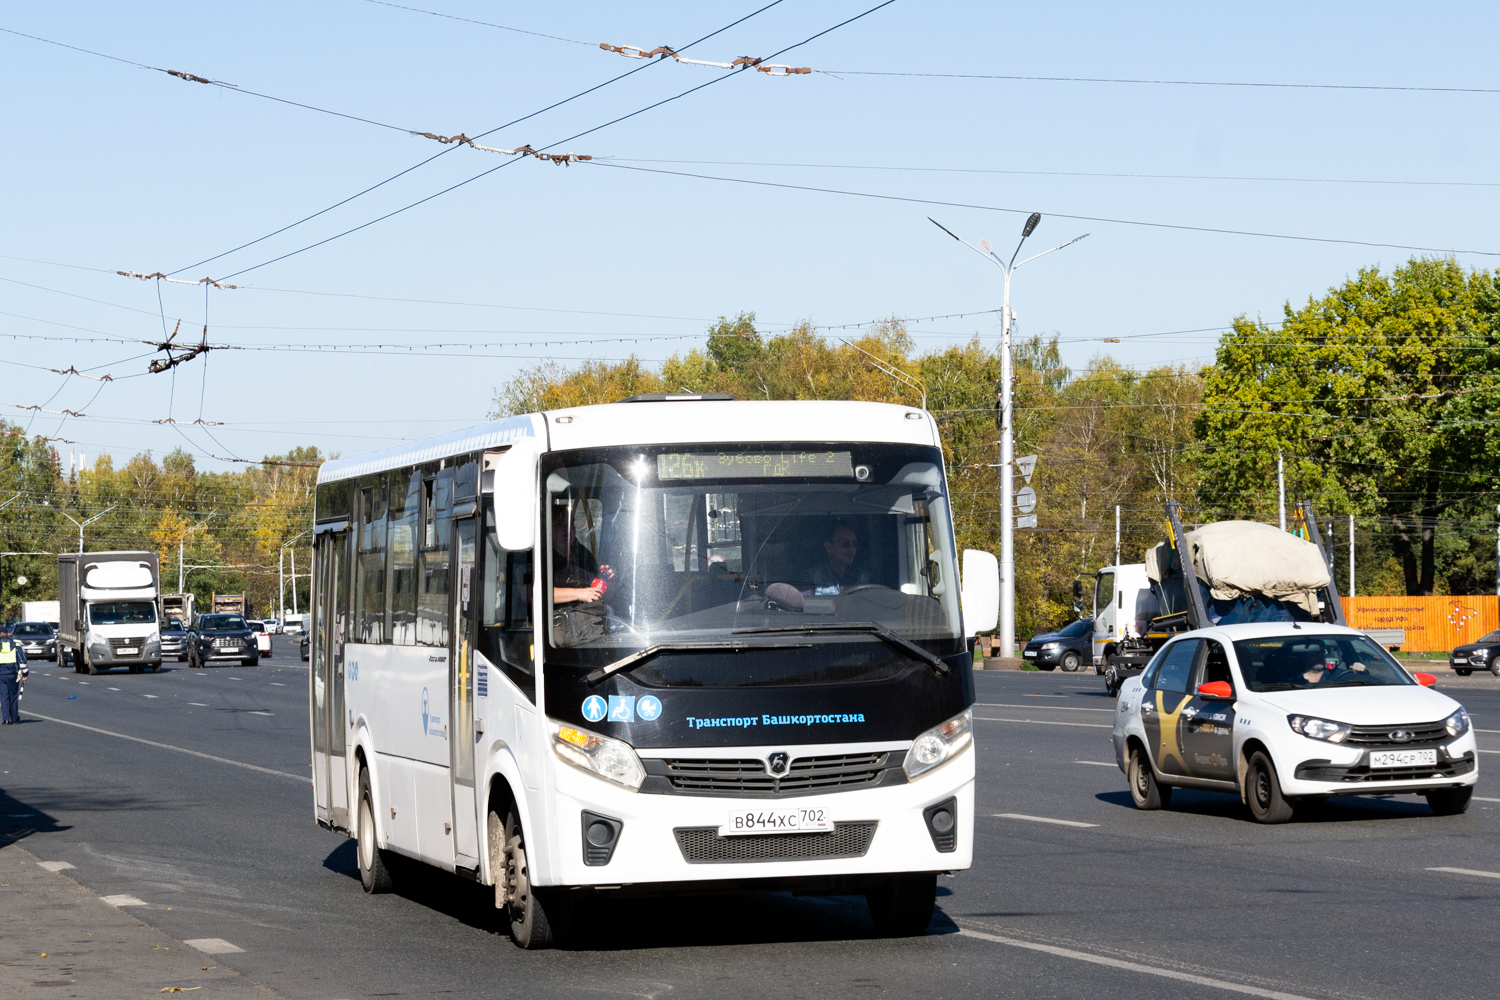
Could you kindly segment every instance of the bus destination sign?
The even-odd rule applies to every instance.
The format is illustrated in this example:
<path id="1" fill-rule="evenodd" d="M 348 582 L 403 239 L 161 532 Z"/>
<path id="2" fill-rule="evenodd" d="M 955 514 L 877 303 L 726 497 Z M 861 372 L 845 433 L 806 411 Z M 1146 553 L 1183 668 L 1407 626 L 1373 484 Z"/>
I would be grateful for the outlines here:
<path id="1" fill-rule="evenodd" d="M 784 450 L 760 452 L 747 452 L 663 453 L 658 455 L 658 476 L 662 480 L 754 479 L 767 478 L 853 478 L 852 453 L 847 451 L 807 450 Z"/>

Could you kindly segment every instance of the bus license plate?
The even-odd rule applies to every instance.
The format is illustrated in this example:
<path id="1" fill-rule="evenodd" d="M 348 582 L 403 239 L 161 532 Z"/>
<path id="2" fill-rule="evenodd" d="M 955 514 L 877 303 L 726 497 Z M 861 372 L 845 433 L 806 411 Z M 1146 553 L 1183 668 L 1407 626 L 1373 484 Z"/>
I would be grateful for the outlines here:
<path id="1" fill-rule="evenodd" d="M 827 815 L 826 810 L 818 808 L 793 808 L 789 809 L 759 810 L 753 809 L 732 811 L 719 831 L 721 836 L 773 833 L 824 832 L 833 830 L 833 823 Z"/>
<path id="2" fill-rule="evenodd" d="M 1419 766 L 1436 764 L 1436 749 L 1431 749 L 1409 750 L 1371 751 L 1369 767 L 1374 768 L 1389 768 Z"/>

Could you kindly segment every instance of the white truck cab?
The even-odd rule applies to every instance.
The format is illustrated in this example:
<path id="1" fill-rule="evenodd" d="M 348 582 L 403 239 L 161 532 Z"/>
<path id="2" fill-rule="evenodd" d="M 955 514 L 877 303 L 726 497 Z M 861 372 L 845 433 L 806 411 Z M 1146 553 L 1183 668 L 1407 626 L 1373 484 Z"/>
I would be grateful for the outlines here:
<path id="1" fill-rule="evenodd" d="M 1150 583 L 1144 563 L 1107 565 L 1096 572 L 1093 600 L 1093 664 L 1097 674 L 1106 674 L 1113 658 L 1121 649 L 1126 639 L 1142 637 L 1156 612 L 1156 601 L 1151 592 Z"/>
<path id="2" fill-rule="evenodd" d="M 60 553 L 59 557 L 59 587 L 62 618 L 59 641 L 76 672 L 97 673 L 120 665 L 133 673 L 160 669 L 162 658 L 158 604 L 159 562 L 155 552 Z"/>

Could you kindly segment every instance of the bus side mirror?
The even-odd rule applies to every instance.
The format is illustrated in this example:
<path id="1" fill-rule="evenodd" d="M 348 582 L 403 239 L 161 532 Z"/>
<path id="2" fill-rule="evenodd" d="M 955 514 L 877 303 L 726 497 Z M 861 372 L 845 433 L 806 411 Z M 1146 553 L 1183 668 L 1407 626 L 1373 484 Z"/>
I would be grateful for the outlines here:
<path id="1" fill-rule="evenodd" d="M 524 551 L 534 547 L 539 509 L 537 479 L 538 446 L 534 438 L 522 438 L 494 459 L 492 499 L 497 543 L 506 551 Z"/>
<path id="2" fill-rule="evenodd" d="M 978 550 L 964 550 L 962 557 L 962 583 L 960 600 L 966 635 L 975 635 L 991 631 L 998 625 L 1000 590 L 998 559 L 991 553 Z"/>

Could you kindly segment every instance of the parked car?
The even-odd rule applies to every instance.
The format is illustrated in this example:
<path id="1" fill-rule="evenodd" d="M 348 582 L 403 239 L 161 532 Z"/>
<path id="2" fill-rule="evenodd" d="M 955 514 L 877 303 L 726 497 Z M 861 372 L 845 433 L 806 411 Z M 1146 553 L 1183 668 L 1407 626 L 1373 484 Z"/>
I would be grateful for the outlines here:
<path id="1" fill-rule="evenodd" d="M 57 662 L 58 656 L 56 632 L 50 624 L 45 622 L 19 622 L 12 627 L 12 636 L 22 646 L 28 659 L 41 659 Z"/>
<path id="2" fill-rule="evenodd" d="M 271 634 L 265 622 L 260 620 L 247 620 L 247 624 L 255 634 L 258 655 L 271 657 L 272 647 Z"/>
<path id="3" fill-rule="evenodd" d="M 1484 636 L 1475 642 L 1458 646 L 1450 654 L 1450 665 L 1455 672 L 1461 676 L 1468 676 L 1475 670 L 1488 670 L 1496 676 L 1500 678 L 1500 631 L 1495 631 Z"/>
<path id="4" fill-rule="evenodd" d="M 163 658 L 174 656 L 180 662 L 188 660 L 188 631 L 179 618 L 173 617 L 167 620 L 160 630 Z"/>
<path id="5" fill-rule="evenodd" d="M 1060 665 L 1066 672 L 1076 672 L 1092 661 L 1094 619 L 1089 618 L 1073 622 L 1058 631 L 1035 635 L 1026 644 L 1022 652 L 1023 659 L 1035 663 L 1041 670 L 1052 671 Z"/>
<path id="6" fill-rule="evenodd" d="M 188 642 L 190 667 L 201 668 L 213 661 L 235 660 L 244 666 L 258 666 L 259 655 L 256 634 L 241 614 L 200 614 L 195 627 L 189 634 Z"/>

